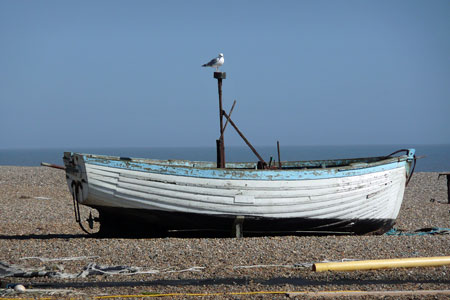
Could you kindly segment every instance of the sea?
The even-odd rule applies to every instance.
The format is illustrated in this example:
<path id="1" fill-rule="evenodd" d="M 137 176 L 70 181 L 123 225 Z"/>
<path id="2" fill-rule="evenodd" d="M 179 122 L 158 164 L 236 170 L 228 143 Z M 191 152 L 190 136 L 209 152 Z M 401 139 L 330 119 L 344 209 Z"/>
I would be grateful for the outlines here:
<path id="1" fill-rule="evenodd" d="M 138 158 L 169 159 L 179 159 L 199 161 L 216 161 L 216 147 L 118 147 L 100 148 L 72 147 L 70 148 L 28 149 L 0 149 L 0 165 L 19 166 L 39 166 L 41 162 L 63 165 L 62 158 L 64 152 L 74 152 Z M 343 158 L 353 158 L 389 155 L 399 149 L 416 148 L 416 155 L 420 157 L 417 161 L 416 172 L 450 172 L 450 144 L 444 145 L 386 145 L 310 146 L 280 146 L 281 161 L 298 161 Z M 257 161 L 256 157 L 248 147 L 232 146 L 225 149 L 226 161 Z M 268 162 L 272 156 L 277 161 L 277 150 L 276 145 L 255 147 L 259 154 Z"/>

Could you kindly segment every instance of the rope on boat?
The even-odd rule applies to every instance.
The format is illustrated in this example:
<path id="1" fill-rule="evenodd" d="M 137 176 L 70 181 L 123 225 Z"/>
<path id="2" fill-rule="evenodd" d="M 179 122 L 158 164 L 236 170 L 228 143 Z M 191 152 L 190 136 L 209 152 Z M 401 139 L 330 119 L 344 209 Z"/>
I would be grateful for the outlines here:
<path id="1" fill-rule="evenodd" d="M 75 182 L 72 182 L 73 199 L 74 209 L 75 219 L 76 221 L 79 225 L 82 230 L 83 231 L 89 235 L 94 234 L 85 229 L 81 221 L 80 211 L 79 204 L 79 200 L 80 194 L 82 187 L 81 183 L 76 184 Z"/>
<path id="2" fill-rule="evenodd" d="M 389 231 L 385 233 L 385 235 L 396 236 L 416 236 L 437 235 L 443 235 L 450 234 L 450 228 L 433 227 L 431 228 L 425 228 L 417 230 L 413 232 L 409 232 L 402 230 L 401 230 L 394 228 L 390 229 Z"/>

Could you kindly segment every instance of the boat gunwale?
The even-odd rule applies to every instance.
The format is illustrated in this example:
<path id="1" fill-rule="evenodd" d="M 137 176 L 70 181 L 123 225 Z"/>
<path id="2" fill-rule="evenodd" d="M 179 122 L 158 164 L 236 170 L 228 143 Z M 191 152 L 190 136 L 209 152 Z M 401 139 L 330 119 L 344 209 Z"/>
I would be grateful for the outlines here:
<path id="1" fill-rule="evenodd" d="M 201 165 L 216 165 L 216 162 L 204 161 L 198 161 L 171 159 L 163 160 L 144 158 L 133 158 L 114 156 L 82 153 L 72 152 L 68 152 L 71 156 L 76 155 L 80 155 L 87 161 L 91 162 L 97 160 L 119 161 L 127 163 L 138 163 L 179 168 L 224 170 L 249 171 L 291 171 L 335 169 L 349 169 L 347 170 L 366 168 L 396 162 L 407 161 L 410 157 L 407 155 L 395 156 L 391 157 L 385 156 L 381 156 L 354 158 L 345 158 L 318 160 L 296 161 L 282 161 L 282 168 L 280 169 L 275 168 L 261 169 L 256 169 L 257 162 L 228 162 L 225 164 L 229 167 L 223 168 L 204 166 Z M 351 162 L 348 164 L 342 164 L 328 165 L 331 163 L 345 161 Z M 248 167 L 231 167 L 235 165 L 246 166 Z M 368 160 L 374 160 L 371 162 L 365 162 Z M 325 163 L 325 167 L 321 166 Z M 318 167 L 310 167 L 314 165 Z M 301 166 L 303 164 L 309 164 Z"/>
<path id="2" fill-rule="evenodd" d="M 291 161 L 281 162 L 284 168 L 280 169 L 255 169 L 256 163 L 241 162 L 235 163 L 227 163 L 228 167 L 223 169 L 211 166 L 212 162 L 182 160 L 163 160 L 136 158 L 126 158 L 114 156 L 65 152 L 65 158 L 69 155 L 72 157 L 75 155 L 81 156 L 86 163 L 113 167 L 114 168 L 127 168 L 132 167 L 140 169 L 147 172 L 155 172 L 155 170 L 149 170 L 153 166 L 161 169 L 168 168 L 173 168 L 172 170 L 186 171 L 193 170 L 230 173 L 243 172 L 247 174 L 262 174 L 270 172 L 280 175 L 287 172 L 324 172 L 329 174 L 347 171 L 366 169 L 397 163 L 409 161 L 414 149 L 410 149 L 408 155 L 404 155 L 391 157 L 382 156 L 372 157 L 343 159 L 321 160 L 297 161 Z M 111 165 L 111 162 L 116 162 L 125 166 Z M 330 166 L 321 166 L 323 163 L 334 164 Z M 348 162 L 344 165 L 338 162 Z M 310 167 L 315 164 L 318 167 Z M 241 166 L 234 168 L 231 166 Z M 244 169 L 242 166 L 248 166 Z"/>

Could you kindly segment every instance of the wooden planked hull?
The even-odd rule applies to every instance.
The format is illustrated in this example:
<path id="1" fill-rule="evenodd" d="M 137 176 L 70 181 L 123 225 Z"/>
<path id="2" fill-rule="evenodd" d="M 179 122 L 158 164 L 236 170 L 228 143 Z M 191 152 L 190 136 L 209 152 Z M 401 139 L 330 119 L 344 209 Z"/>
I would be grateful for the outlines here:
<path id="1" fill-rule="evenodd" d="M 284 163 L 284 170 L 257 170 L 246 168 L 216 169 L 205 163 L 195 162 L 136 160 L 67 153 L 65 159 L 69 187 L 81 204 L 96 208 L 111 219 L 137 220 L 157 224 L 165 229 L 197 229 L 228 230 L 237 217 L 244 218 L 244 231 L 293 232 L 300 231 L 365 233 L 379 230 L 384 231 L 393 225 L 401 206 L 407 177 L 410 171 L 410 157 L 413 153 L 400 158 L 390 158 L 344 165 L 338 163 L 332 168 L 303 168 L 299 165 Z"/>

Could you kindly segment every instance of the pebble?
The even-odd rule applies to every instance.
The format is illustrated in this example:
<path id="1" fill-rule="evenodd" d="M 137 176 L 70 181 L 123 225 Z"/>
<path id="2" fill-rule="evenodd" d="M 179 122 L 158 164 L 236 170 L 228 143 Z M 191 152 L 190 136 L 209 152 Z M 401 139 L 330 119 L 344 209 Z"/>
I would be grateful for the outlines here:
<path id="1" fill-rule="evenodd" d="M 17 292 L 22 293 L 26 291 L 26 288 L 22 285 L 20 284 L 18 284 L 14 286 L 14 290 Z"/>

